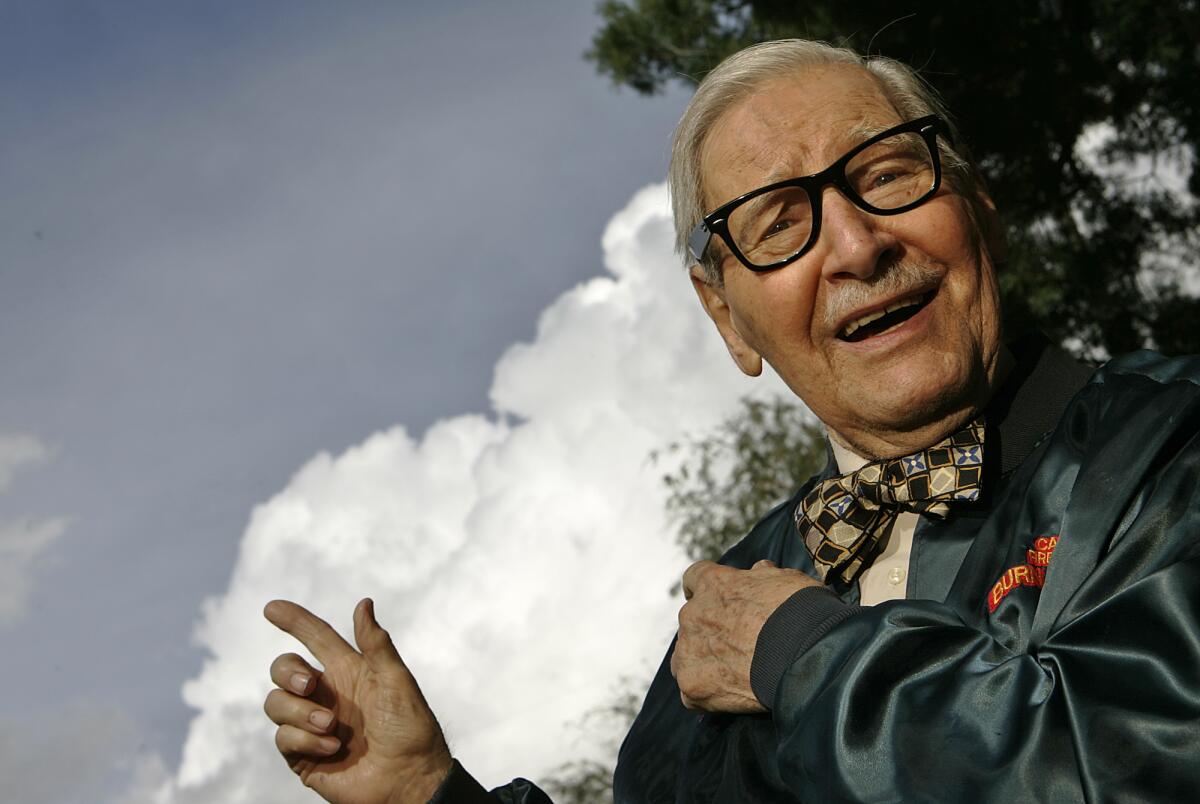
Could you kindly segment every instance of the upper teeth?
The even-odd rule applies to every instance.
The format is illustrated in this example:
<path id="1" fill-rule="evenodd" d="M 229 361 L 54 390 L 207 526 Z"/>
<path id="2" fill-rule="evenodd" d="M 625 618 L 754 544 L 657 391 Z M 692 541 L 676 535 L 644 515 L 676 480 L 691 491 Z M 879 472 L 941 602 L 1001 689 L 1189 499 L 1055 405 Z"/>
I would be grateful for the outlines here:
<path id="1" fill-rule="evenodd" d="M 919 304 L 922 297 L 918 295 L 898 301 L 886 307 L 867 314 L 846 325 L 843 331 L 843 336 L 847 337 L 851 335 L 858 329 L 891 313 L 901 309 Z"/>

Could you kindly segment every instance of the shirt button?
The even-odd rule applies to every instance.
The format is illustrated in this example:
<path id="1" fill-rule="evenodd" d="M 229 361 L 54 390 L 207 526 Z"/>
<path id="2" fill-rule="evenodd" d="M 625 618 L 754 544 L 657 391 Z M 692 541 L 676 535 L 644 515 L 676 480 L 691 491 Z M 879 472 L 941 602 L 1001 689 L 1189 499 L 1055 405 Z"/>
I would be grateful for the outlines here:
<path id="1" fill-rule="evenodd" d="M 906 576 L 906 573 L 904 569 L 900 567 L 893 567 L 889 572 L 887 577 L 889 582 L 893 585 L 898 585 L 903 582 Z"/>

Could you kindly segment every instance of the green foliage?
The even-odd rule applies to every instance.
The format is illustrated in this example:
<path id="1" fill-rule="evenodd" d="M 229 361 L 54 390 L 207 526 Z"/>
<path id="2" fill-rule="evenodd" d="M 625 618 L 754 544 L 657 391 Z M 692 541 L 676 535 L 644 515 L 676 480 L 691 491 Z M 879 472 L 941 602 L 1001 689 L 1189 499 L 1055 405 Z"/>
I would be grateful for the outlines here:
<path id="1" fill-rule="evenodd" d="M 614 766 L 593 760 L 568 762 L 557 770 L 555 775 L 543 784 L 543 788 L 557 804 L 613 804 L 613 784 Z"/>
<path id="2" fill-rule="evenodd" d="M 738 26 L 727 24 L 736 17 L 740 3 L 733 0 L 711 2 L 692 2 L 688 0 L 642 0 L 633 8 L 618 0 L 604 0 L 597 8 L 606 25 L 595 37 L 587 57 L 596 62 L 601 72 L 610 75 L 616 83 L 630 86 L 642 93 L 652 93 L 680 73 L 685 76 L 701 75 L 713 66 L 713 54 L 733 52 L 750 43 Z"/>
<path id="3" fill-rule="evenodd" d="M 715 559 L 740 538 L 772 507 L 791 495 L 808 477 L 820 470 L 826 460 L 824 432 L 800 406 L 778 397 L 767 401 L 745 398 L 737 412 L 709 434 L 667 446 L 666 454 L 683 454 L 679 468 L 663 477 L 668 490 L 667 512 L 679 524 L 679 541 L 692 559 Z"/>
<path id="4" fill-rule="evenodd" d="M 942 3 L 929 0 L 882 0 L 785 2 L 781 0 L 605 0 L 598 8 L 604 23 L 587 55 L 612 81 L 648 94 L 674 80 L 693 84 L 724 57 L 749 43 L 787 36 L 821 39 L 913 64 L 939 90 L 958 119 L 1004 217 L 1010 245 L 999 275 L 1011 334 L 1037 327 L 1059 342 L 1077 338 L 1083 352 L 1117 354 L 1149 344 L 1170 352 L 1200 352 L 1200 327 L 1193 326 L 1200 305 L 1179 287 L 1181 272 L 1200 268 L 1200 172 L 1192 169 L 1200 136 L 1200 94 L 1195 87 L 1200 68 L 1200 4 L 1195 0 L 1015 0 L 1005 3 Z M 1089 160 L 1076 148 L 1082 133 L 1108 131 Z"/>
<path id="5" fill-rule="evenodd" d="M 789 496 L 826 462 L 824 432 L 800 406 L 778 397 L 768 401 L 745 398 L 737 411 L 709 434 L 669 445 L 664 453 L 681 458 L 678 469 L 663 476 L 669 492 L 667 510 L 680 523 L 680 541 L 692 559 L 715 559 L 750 530 L 768 509 Z M 613 764 L 589 760 L 564 763 L 541 785 L 558 804 L 612 804 Z M 606 746 L 615 760 L 621 736 L 627 732 L 639 708 L 641 697 L 630 678 L 623 678 L 611 703 L 586 713 L 580 727 L 613 735 Z M 661 459 L 666 456 L 656 452 L 651 458 Z"/>
<path id="6" fill-rule="evenodd" d="M 540 785 L 557 804 L 613 804 L 613 762 L 604 763 L 593 760 L 566 762 L 558 768 Z M 640 691 L 635 691 L 633 679 L 622 677 L 611 702 L 586 713 L 579 724 L 582 729 L 601 730 L 609 736 L 603 741 L 614 762 L 620 741 L 634 720 L 641 702 Z"/>

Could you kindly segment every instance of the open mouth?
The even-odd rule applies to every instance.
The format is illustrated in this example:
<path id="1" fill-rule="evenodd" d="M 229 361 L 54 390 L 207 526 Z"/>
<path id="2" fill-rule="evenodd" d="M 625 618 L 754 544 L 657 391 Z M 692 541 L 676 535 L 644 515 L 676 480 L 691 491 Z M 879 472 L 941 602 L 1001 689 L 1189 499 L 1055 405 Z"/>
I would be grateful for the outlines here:
<path id="1" fill-rule="evenodd" d="M 848 342 L 859 342 L 878 335 L 898 326 L 914 316 L 924 308 L 934 295 L 934 290 L 904 298 L 884 308 L 867 314 L 847 324 L 838 335 L 839 339 Z"/>

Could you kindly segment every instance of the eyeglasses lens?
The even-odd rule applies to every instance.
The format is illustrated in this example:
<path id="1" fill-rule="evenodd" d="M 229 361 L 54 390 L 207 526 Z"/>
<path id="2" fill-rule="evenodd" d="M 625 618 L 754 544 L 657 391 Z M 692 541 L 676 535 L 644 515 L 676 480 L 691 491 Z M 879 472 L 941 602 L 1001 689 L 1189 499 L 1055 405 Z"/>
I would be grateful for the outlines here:
<path id="1" fill-rule="evenodd" d="M 855 155 L 845 166 L 845 180 L 851 191 L 850 200 L 868 212 L 889 212 L 915 205 L 930 195 L 936 186 L 935 161 L 924 138 L 917 132 L 905 132 L 881 140 Z M 807 247 L 813 228 L 813 203 L 807 191 L 800 187 L 791 186 L 777 189 L 750 198 L 731 213 L 728 220 L 729 233 L 740 251 L 753 265 L 766 266 L 788 258 Z"/>

